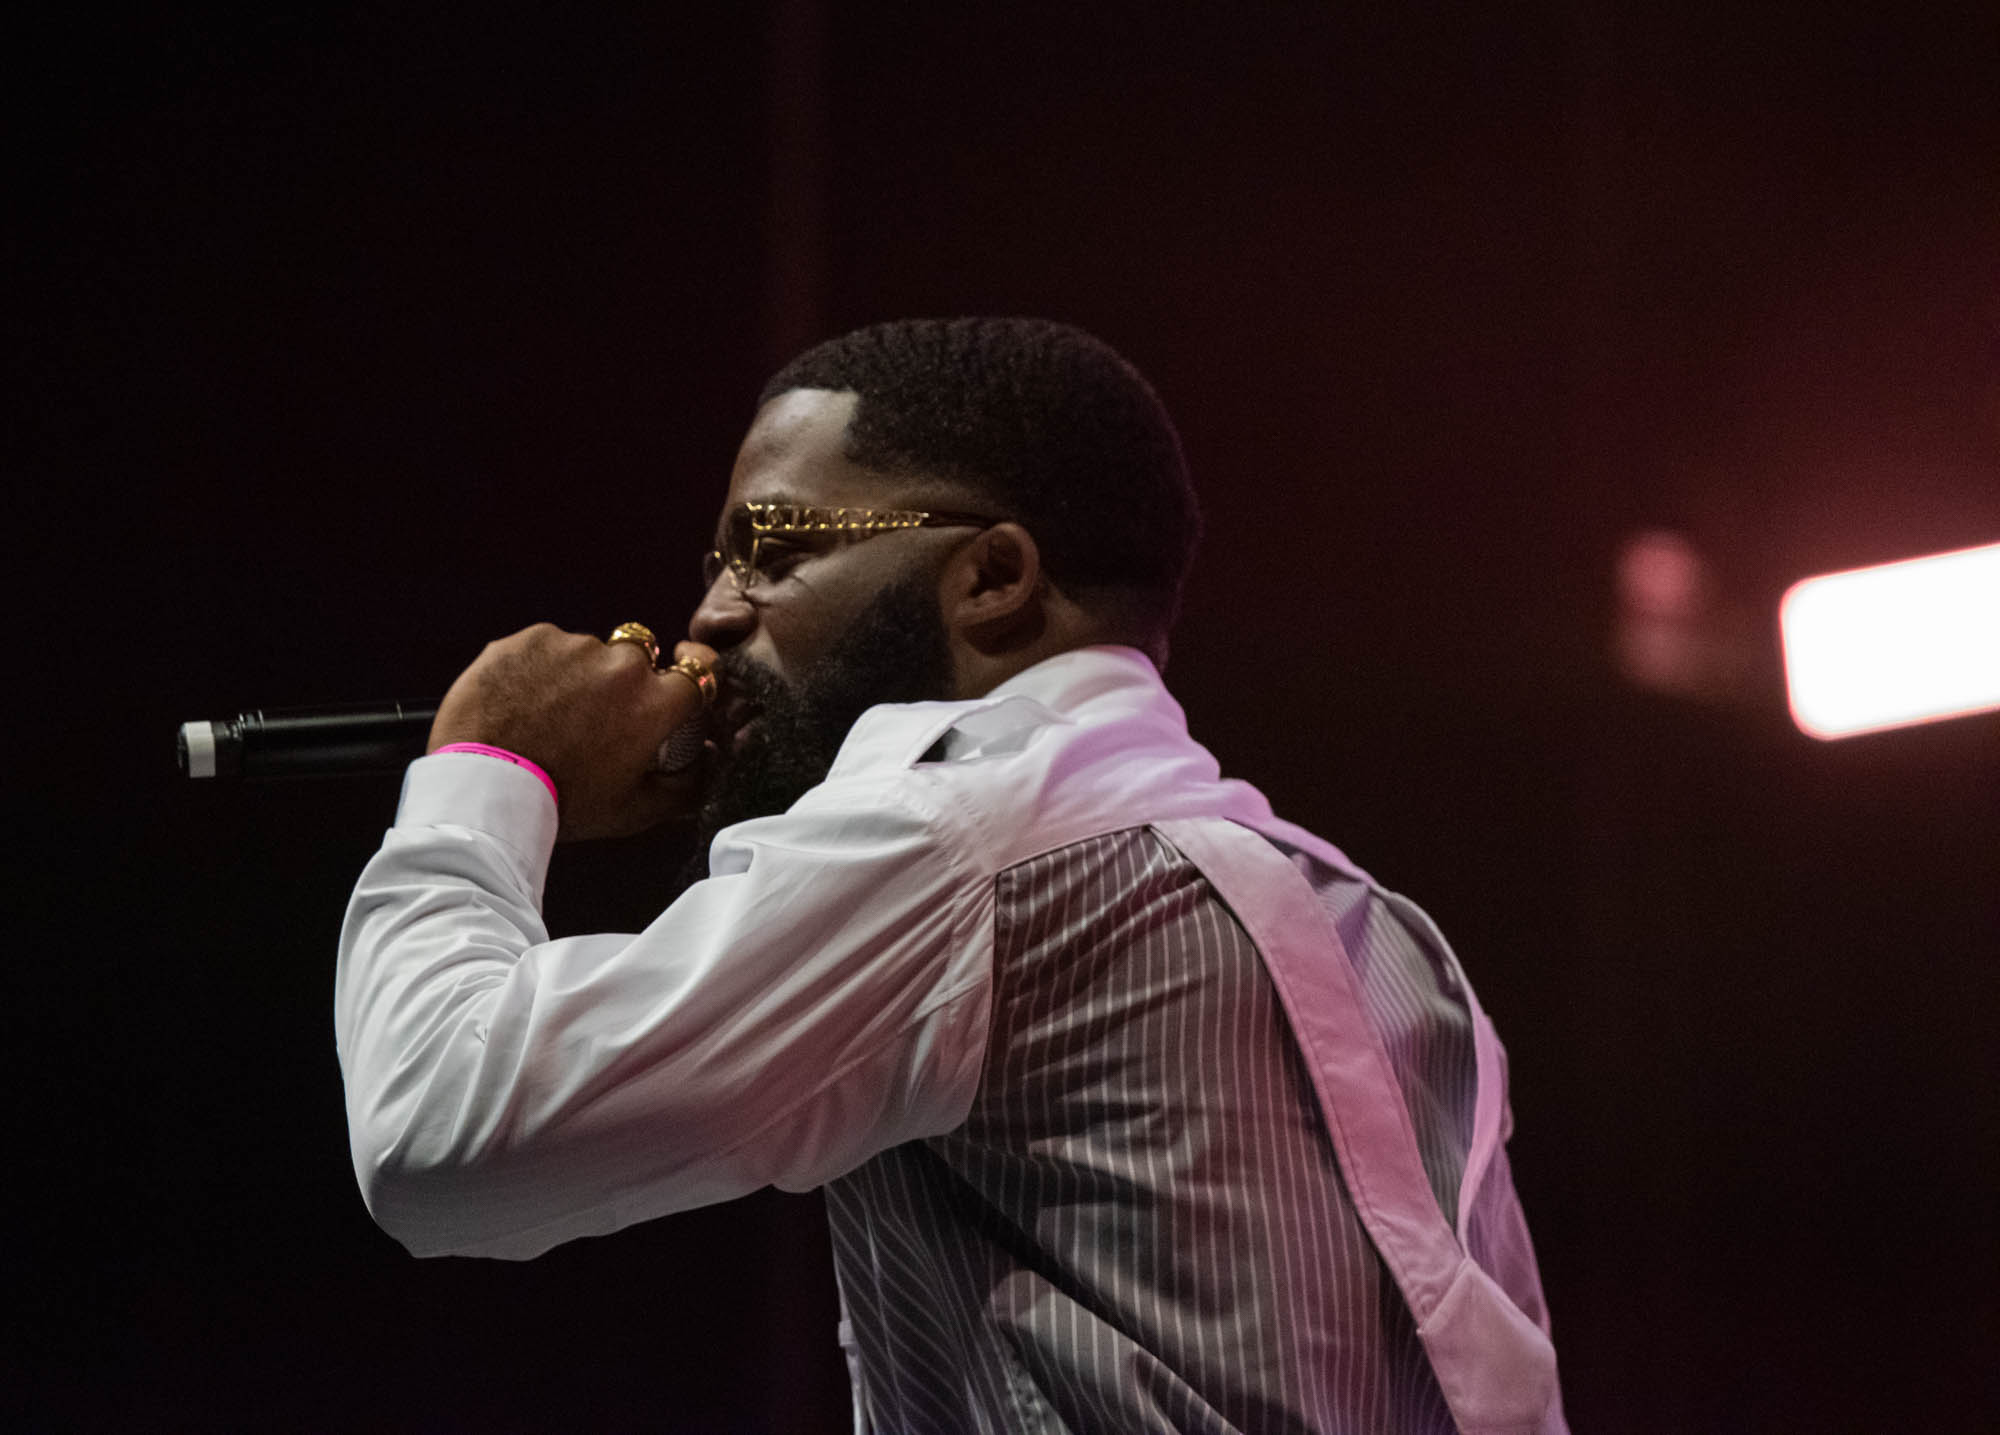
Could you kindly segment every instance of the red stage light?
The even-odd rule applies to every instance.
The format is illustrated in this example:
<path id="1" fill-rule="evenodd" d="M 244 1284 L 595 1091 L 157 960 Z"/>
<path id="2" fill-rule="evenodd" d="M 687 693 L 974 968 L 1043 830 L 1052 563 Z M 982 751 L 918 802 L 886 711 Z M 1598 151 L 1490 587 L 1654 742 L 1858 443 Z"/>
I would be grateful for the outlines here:
<path id="1" fill-rule="evenodd" d="M 1794 585 L 1781 601 L 1779 614 L 1791 711 L 1800 729 L 1816 738 L 1831 739 L 2000 708 L 2000 543 L 1811 578 Z"/>

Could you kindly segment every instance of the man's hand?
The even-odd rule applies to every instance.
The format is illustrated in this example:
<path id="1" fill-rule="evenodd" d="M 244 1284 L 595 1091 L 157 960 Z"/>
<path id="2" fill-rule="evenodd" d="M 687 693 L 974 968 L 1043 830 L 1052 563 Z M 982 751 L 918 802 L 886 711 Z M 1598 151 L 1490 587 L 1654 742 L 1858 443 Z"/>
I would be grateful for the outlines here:
<path id="1" fill-rule="evenodd" d="M 536 762 L 550 775 L 558 790 L 561 839 L 627 835 L 694 809 L 700 799 L 705 762 L 670 776 L 657 770 L 658 753 L 671 733 L 703 712 L 699 691 L 685 675 L 654 670 L 640 645 L 624 642 L 614 644 L 542 623 L 490 644 L 453 684 L 440 705 L 429 736 L 429 751 L 456 742 L 476 742 L 505 749 Z M 713 664 L 717 654 L 703 645 L 683 641 L 674 651 Z"/>

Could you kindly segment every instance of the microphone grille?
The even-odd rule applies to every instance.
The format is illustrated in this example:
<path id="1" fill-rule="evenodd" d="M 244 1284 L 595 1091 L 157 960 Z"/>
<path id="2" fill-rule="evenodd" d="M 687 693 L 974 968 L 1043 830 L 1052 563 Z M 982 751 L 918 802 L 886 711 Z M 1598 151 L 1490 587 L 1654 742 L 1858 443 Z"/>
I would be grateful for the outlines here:
<path id="1" fill-rule="evenodd" d="M 656 760 L 658 771 L 671 774 L 682 772 L 696 763 L 702 756 L 705 743 L 704 724 L 698 717 L 676 729 L 662 745 Z"/>

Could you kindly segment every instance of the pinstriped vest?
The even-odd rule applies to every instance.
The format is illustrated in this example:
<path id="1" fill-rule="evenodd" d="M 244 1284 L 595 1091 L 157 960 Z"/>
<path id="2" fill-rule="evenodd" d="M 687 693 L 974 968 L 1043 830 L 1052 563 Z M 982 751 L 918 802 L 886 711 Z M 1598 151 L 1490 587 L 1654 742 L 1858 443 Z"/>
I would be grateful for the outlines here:
<path id="1" fill-rule="evenodd" d="M 1447 1432 L 1456 1428 L 1407 1303 L 1355 1209 L 1308 1073 L 1262 954 L 1198 867 L 1154 830 L 1135 828 L 1082 840 L 1006 869 L 996 884 L 993 1020 L 981 1089 L 964 1124 L 948 1134 L 888 1150 L 826 1188 L 860 1428 L 886 1432 L 1201 1431 Z M 1455 1212 L 1474 1132 L 1478 1083 L 1472 1008 L 1453 961 L 1366 883 L 1302 850 L 1288 851 L 1337 933 L 1411 1119 L 1424 1180 L 1441 1211 Z M 1495 1152 L 1465 1213 L 1464 1245 L 1532 1323 L 1547 1326 L 1533 1256 L 1502 1151 Z"/>

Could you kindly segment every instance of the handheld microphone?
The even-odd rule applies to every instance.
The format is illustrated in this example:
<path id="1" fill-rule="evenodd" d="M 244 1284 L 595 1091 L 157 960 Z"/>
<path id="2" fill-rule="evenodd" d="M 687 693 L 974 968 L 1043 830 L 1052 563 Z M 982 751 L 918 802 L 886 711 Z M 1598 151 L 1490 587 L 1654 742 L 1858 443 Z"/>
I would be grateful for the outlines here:
<path id="1" fill-rule="evenodd" d="M 228 778 L 252 780 L 328 776 L 359 776 L 396 773 L 424 754 L 437 703 L 398 701 L 316 708 L 246 711 L 232 718 L 183 723 L 177 735 L 179 768 L 191 779 Z M 678 773 L 702 757 L 707 726 L 699 715 L 675 730 L 662 746 L 656 764 L 661 773 Z"/>

